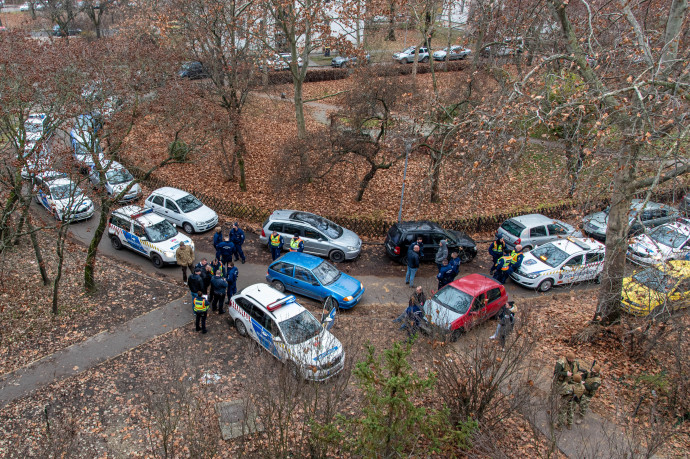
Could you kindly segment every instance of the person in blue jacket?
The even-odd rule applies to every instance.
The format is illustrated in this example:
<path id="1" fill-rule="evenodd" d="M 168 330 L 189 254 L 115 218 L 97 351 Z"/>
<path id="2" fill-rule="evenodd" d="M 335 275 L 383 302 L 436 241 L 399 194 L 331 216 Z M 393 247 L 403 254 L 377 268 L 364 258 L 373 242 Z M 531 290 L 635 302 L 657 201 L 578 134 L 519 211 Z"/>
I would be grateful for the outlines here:
<path id="1" fill-rule="evenodd" d="M 454 276 L 453 271 L 453 267 L 449 263 L 447 259 L 442 260 L 442 265 L 437 276 L 438 282 L 438 287 L 439 291 L 442 287 L 453 281 Z"/>
<path id="2" fill-rule="evenodd" d="M 213 236 L 213 246 L 216 251 L 216 258 L 220 259 L 220 253 L 218 249 L 218 245 L 223 242 L 222 226 L 218 226 L 217 228 L 216 226 L 215 232 Z"/>
<path id="3" fill-rule="evenodd" d="M 228 285 L 227 292 L 227 303 L 229 303 L 231 297 L 237 293 L 237 289 L 236 284 L 238 278 L 239 272 L 237 267 L 235 267 L 233 262 L 229 262 L 227 266 L 226 279 Z"/>
<path id="4" fill-rule="evenodd" d="M 489 249 L 489 253 L 492 257 L 492 266 L 496 265 L 498 259 L 504 255 L 506 250 L 506 246 L 504 238 L 499 234 L 501 233 L 496 233 L 496 238 L 494 242 L 490 245 Z"/>
<path id="5" fill-rule="evenodd" d="M 227 291 L 228 285 L 227 281 L 222 277 L 221 278 L 222 272 L 217 271 L 211 281 L 211 288 L 213 291 L 213 299 L 211 305 L 212 310 L 214 311 L 218 310 L 218 314 L 223 314 L 224 310 L 225 296 Z"/>
<path id="6" fill-rule="evenodd" d="M 232 259 L 233 255 L 235 251 L 235 245 L 229 241 L 229 236 L 225 236 L 224 241 L 218 245 L 217 250 L 220 255 L 220 260 L 224 265 L 233 260 Z"/>
<path id="7" fill-rule="evenodd" d="M 234 222 L 232 229 L 230 231 L 230 241 L 234 244 L 235 248 L 234 256 L 233 257 L 235 262 L 241 259 L 241 261 L 244 265 L 246 259 L 242 249 L 242 246 L 245 240 L 245 235 L 244 231 L 240 228 L 238 222 Z"/>
<path id="8" fill-rule="evenodd" d="M 420 248 L 418 245 L 414 245 L 410 251 L 408 251 L 407 260 L 406 282 L 412 289 L 414 286 L 414 280 L 415 276 L 420 264 Z"/>
<path id="9" fill-rule="evenodd" d="M 451 257 L 449 262 L 449 266 L 451 266 L 453 273 L 453 280 L 459 273 L 459 267 L 461 263 L 460 260 L 458 252 L 451 252 Z"/>

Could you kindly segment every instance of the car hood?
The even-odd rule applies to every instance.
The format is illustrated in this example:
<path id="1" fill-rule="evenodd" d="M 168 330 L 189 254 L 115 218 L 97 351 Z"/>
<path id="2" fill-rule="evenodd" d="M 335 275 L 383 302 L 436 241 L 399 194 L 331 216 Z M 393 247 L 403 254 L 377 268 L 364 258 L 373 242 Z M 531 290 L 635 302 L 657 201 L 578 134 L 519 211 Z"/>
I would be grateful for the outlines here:
<path id="1" fill-rule="evenodd" d="M 659 292 L 658 292 L 636 282 L 631 277 L 623 278 L 622 298 L 628 302 L 644 307 L 649 306 L 649 311 L 663 302 L 666 296 Z"/>
<path id="2" fill-rule="evenodd" d="M 584 223 L 587 224 L 593 225 L 601 229 L 606 229 L 608 220 L 608 213 L 602 211 L 595 213 L 589 215 L 584 218 Z"/>
<path id="3" fill-rule="evenodd" d="M 559 268 L 553 268 L 542 261 L 530 253 L 526 253 L 524 256 L 523 261 L 519 269 L 519 272 L 526 273 L 538 273 L 546 271 L 558 269 Z"/>
<path id="4" fill-rule="evenodd" d="M 115 195 L 118 194 L 128 186 L 130 182 L 114 185 L 108 184 L 111 189 L 111 193 Z M 142 191 L 140 185 L 137 183 L 130 188 L 126 195 L 137 194 Z"/>
<path id="5" fill-rule="evenodd" d="M 214 211 L 205 205 L 202 206 L 195 210 L 191 212 L 184 214 L 188 217 L 193 220 L 200 222 L 204 222 L 213 219 L 218 215 Z"/>
<path id="6" fill-rule="evenodd" d="M 332 62 L 338 63 L 342 63 L 344 61 L 349 60 L 345 57 L 341 56 L 338 56 L 334 58 L 333 57 Z"/>
<path id="7" fill-rule="evenodd" d="M 323 330 L 319 335 L 308 340 L 298 344 L 290 345 L 292 355 L 296 360 L 304 365 L 322 365 L 331 361 L 339 357 L 343 351 L 342 345 L 338 339 L 327 330 Z"/>
<path id="8" fill-rule="evenodd" d="M 74 208 L 78 211 L 83 208 L 89 207 L 92 203 L 91 199 L 83 195 L 79 195 L 81 196 L 76 196 L 72 199 L 68 197 L 64 199 L 54 199 L 55 206 L 61 209 Z"/>
<path id="9" fill-rule="evenodd" d="M 167 240 L 155 243 L 161 250 L 175 251 L 179 247 L 181 242 L 183 242 L 194 249 L 194 244 L 192 240 L 187 236 L 181 233 L 179 233 L 171 238 Z"/>
<path id="10" fill-rule="evenodd" d="M 426 320 L 433 325 L 446 329 L 450 329 L 452 322 L 453 322 L 464 315 L 448 309 L 435 301 L 431 299 L 425 302 L 423 309 Z"/>
<path id="11" fill-rule="evenodd" d="M 350 276 L 342 272 L 338 279 L 333 283 L 326 286 L 332 292 L 343 297 L 351 296 L 355 296 L 363 286 L 361 282 L 351 276 Z"/>
<path id="12" fill-rule="evenodd" d="M 360 247 L 361 243 L 361 240 L 357 234 L 350 230 L 343 228 L 343 234 L 338 238 L 332 241 L 344 247 Z"/>
<path id="13" fill-rule="evenodd" d="M 449 232 L 454 238 L 459 246 L 466 247 L 476 247 L 476 244 L 474 240 L 464 232 L 455 230 L 450 230 Z"/>
<path id="14" fill-rule="evenodd" d="M 673 250 L 671 247 L 664 245 L 652 240 L 648 235 L 644 234 L 634 238 L 629 246 L 630 249 L 643 254 L 647 254 L 653 258 L 658 257 L 661 259 L 666 257 L 671 254 Z"/>
<path id="15" fill-rule="evenodd" d="M 439 51 L 435 51 L 433 54 L 434 57 L 445 57 L 447 53 L 445 50 L 437 50 Z"/>

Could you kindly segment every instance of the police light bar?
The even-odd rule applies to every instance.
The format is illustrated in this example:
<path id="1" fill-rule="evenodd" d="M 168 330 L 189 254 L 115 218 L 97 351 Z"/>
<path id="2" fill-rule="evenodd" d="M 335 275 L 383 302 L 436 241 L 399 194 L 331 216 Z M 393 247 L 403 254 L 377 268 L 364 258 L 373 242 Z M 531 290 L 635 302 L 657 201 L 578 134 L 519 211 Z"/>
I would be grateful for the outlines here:
<path id="1" fill-rule="evenodd" d="M 289 295 L 267 305 L 266 309 L 271 312 L 281 307 L 286 304 L 292 303 L 292 302 L 296 301 L 296 299 L 293 295 Z"/>
<path id="2" fill-rule="evenodd" d="M 153 209 L 149 208 L 148 209 L 142 210 L 142 211 L 135 214 L 133 214 L 131 218 L 133 218 L 135 219 L 150 213 L 153 213 Z"/>

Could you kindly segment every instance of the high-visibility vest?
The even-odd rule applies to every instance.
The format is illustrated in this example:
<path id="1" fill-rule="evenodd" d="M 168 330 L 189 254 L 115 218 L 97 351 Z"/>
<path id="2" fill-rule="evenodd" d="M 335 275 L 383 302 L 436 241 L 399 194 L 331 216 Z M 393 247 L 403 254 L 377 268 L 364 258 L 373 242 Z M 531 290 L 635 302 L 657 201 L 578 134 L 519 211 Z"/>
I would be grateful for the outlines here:
<path id="1" fill-rule="evenodd" d="M 298 239 L 292 238 L 290 244 L 290 250 L 291 252 L 295 252 L 298 251 L 300 243 L 302 242 L 301 238 L 296 238 Z"/>
<path id="2" fill-rule="evenodd" d="M 194 311 L 199 312 L 206 312 L 208 309 L 208 305 L 204 299 L 202 298 L 195 298 L 194 301 Z"/>
<path id="3" fill-rule="evenodd" d="M 507 271 L 510 267 L 510 266 L 512 259 L 510 256 L 503 256 L 505 257 L 501 257 L 498 261 L 503 260 L 503 264 L 501 268 L 502 271 Z"/>
<path id="4" fill-rule="evenodd" d="M 280 245 L 280 236 L 279 234 L 275 236 L 271 235 L 270 238 L 270 244 L 275 247 L 279 247 Z"/>
<path id="5" fill-rule="evenodd" d="M 496 241 L 494 241 L 493 244 L 493 251 L 498 253 L 502 253 L 504 250 L 504 246 Z"/>
<path id="6" fill-rule="evenodd" d="M 515 263 L 517 262 L 518 254 L 514 249 L 510 254 L 509 256 L 511 259 L 511 263 Z"/>

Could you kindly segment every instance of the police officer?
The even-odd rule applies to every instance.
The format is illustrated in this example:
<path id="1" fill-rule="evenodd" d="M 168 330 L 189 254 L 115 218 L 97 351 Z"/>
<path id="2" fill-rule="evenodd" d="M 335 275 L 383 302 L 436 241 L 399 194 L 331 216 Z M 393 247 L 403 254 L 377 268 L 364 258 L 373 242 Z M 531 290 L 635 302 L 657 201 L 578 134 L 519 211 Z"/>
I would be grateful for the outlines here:
<path id="1" fill-rule="evenodd" d="M 187 269 L 189 269 L 191 274 L 194 264 L 194 251 L 191 245 L 186 245 L 182 240 L 175 252 L 176 260 L 177 264 L 181 267 L 183 276 L 183 282 L 187 284 Z"/>
<path id="2" fill-rule="evenodd" d="M 228 285 L 227 296 L 227 302 L 229 305 L 230 297 L 236 294 L 237 292 L 236 284 L 238 277 L 239 272 L 237 267 L 235 267 L 233 262 L 229 262 L 226 268 L 227 269 L 226 280 Z"/>
<path id="3" fill-rule="evenodd" d="M 235 245 L 229 241 L 229 236 L 226 236 L 223 241 L 218 245 L 217 250 L 220 254 L 220 261 L 225 264 L 231 261 L 235 250 Z"/>
<path id="4" fill-rule="evenodd" d="M 295 233 L 294 237 L 290 240 L 290 252 L 303 252 L 304 248 L 304 244 L 298 233 Z"/>
<path id="5" fill-rule="evenodd" d="M 513 259 L 509 256 L 503 256 L 499 258 L 495 266 L 491 270 L 490 272 L 493 273 L 493 278 L 501 284 L 505 284 L 509 274 L 509 270 Z"/>
<path id="6" fill-rule="evenodd" d="M 587 375 L 584 382 L 585 390 L 580 403 L 580 415 L 583 416 L 587 413 L 590 402 L 598 389 L 601 385 L 600 365 L 595 364 Z M 582 422 L 578 420 L 578 425 Z"/>
<path id="7" fill-rule="evenodd" d="M 570 383 L 574 375 L 580 373 L 579 363 L 576 359 L 575 352 L 569 351 L 565 357 L 561 357 L 558 359 L 554 369 L 554 378 L 557 383 Z"/>
<path id="8" fill-rule="evenodd" d="M 449 266 L 451 266 L 453 273 L 452 279 L 453 278 L 454 279 L 459 273 L 459 267 L 461 263 L 460 260 L 458 252 L 451 252 L 451 257 L 449 261 Z"/>
<path id="9" fill-rule="evenodd" d="M 206 324 L 207 312 L 209 306 L 207 300 L 203 296 L 201 291 L 198 291 L 193 301 L 194 305 L 194 311 L 196 315 L 195 325 L 196 331 L 202 331 L 203 335 L 207 333 Z"/>
<path id="10" fill-rule="evenodd" d="M 245 235 L 244 231 L 240 228 L 238 222 L 234 222 L 232 229 L 230 231 L 230 241 L 234 244 L 235 248 L 234 257 L 234 261 L 237 261 L 241 259 L 242 264 L 244 264 L 246 260 L 245 256 L 242 249 L 242 246 L 245 240 Z"/>
<path id="11" fill-rule="evenodd" d="M 188 285 L 193 301 L 196 297 L 198 292 L 204 290 L 204 284 L 203 280 L 201 276 L 201 268 L 195 267 L 193 274 L 189 276 L 188 281 Z"/>
<path id="12" fill-rule="evenodd" d="M 211 281 L 211 288 L 213 291 L 213 299 L 211 305 L 212 310 L 214 311 L 218 310 L 218 314 L 223 314 L 224 312 L 223 307 L 224 309 L 225 296 L 227 291 L 228 285 L 227 281 L 222 277 L 222 270 L 215 273 Z"/>
<path id="13" fill-rule="evenodd" d="M 269 238 L 269 246 L 271 250 L 272 260 L 275 260 L 280 257 L 280 255 L 284 242 L 283 238 L 278 232 L 274 230 L 271 234 Z"/>
<path id="14" fill-rule="evenodd" d="M 524 258 L 523 247 L 519 243 L 515 248 L 510 255 L 512 260 L 511 262 L 511 266 L 509 274 L 516 271 L 520 268 Z"/>
<path id="15" fill-rule="evenodd" d="M 218 273 L 219 276 L 224 277 L 224 268 L 222 264 L 219 259 L 215 259 L 208 265 L 209 283 L 210 288 L 209 295 L 209 303 L 212 304 L 214 296 L 214 290 L 211 283 L 215 274 Z"/>
<path id="16" fill-rule="evenodd" d="M 576 373 L 572 378 L 572 382 L 562 384 L 559 392 L 561 396 L 561 405 L 558 416 L 558 420 L 556 426 L 558 428 L 565 424 L 568 429 L 571 429 L 575 410 L 579 405 L 582 397 L 585 391 L 585 387 L 582 381 L 582 376 L 580 373 Z"/>
<path id="17" fill-rule="evenodd" d="M 501 233 L 496 233 L 496 240 L 490 245 L 489 249 L 489 253 L 492 257 L 492 262 L 494 266 L 495 266 L 499 258 L 505 254 L 506 247 L 504 238 L 499 234 Z"/>
<path id="18" fill-rule="evenodd" d="M 216 227 L 215 232 L 213 236 L 213 246 L 216 251 L 216 258 L 220 258 L 220 253 L 218 249 L 218 246 L 223 240 L 222 228 L 223 227 L 220 226 Z"/>
<path id="19" fill-rule="evenodd" d="M 446 285 L 452 281 L 454 276 L 453 273 L 453 267 L 449 263 L 447 259 L 443 259 L 439 272 L 437 276 L 438 282 L 438 288 L 439 290 Z"/>
<path id="20" fill-rule="evenodd" d="M 421 235 L 418 235 L 416 241 L 412 243 L 408 249 L 408 255 L 414 248 L 414 246 L 418 246 L 419 250 L 418 254 L 421 260 L 423 257 L 423 250 L 424 246 L 423 243 L 423 239 Z"/>
<path id="21" fill-rule="evenodd" d="M 202 290 L 204 294 L 208 294 L 208 286 L 210 285 L 210 281 L 212 276 L 207 270 L 207 266 L 209 266 L 208 262 L 206 258 L 202 258 L 200 262 L 195 266 L 195 270 L 198 269 L 201 271 L 200 274 L 203 282 L 203 286 L 204 286 Z"/>

